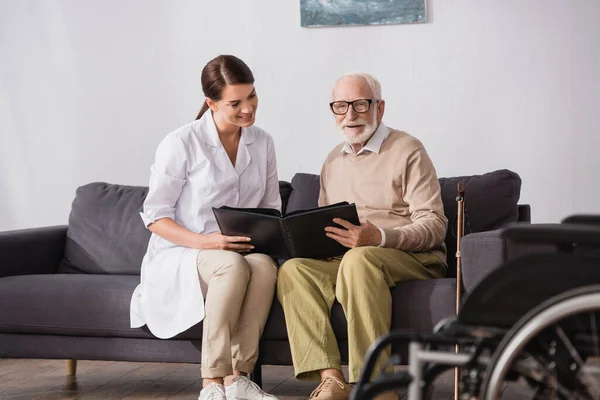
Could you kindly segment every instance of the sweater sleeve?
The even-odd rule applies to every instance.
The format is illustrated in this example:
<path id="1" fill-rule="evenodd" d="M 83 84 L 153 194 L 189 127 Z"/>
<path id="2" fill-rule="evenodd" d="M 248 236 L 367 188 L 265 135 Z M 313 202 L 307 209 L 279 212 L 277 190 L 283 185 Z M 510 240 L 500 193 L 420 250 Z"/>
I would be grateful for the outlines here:
<path id="1" fill-rule="evenodd" d="M 445 216 L 441 196 L 441 191 L 438 178 L 432 162 L 424 148 L 420 147 L 407 158 L 406 170 L 403 179 L 403 198 L 409 208 L 411 223 L 407 225 L 384 229 L 386 236 L 386 242 L 384 247 L 395 248 L 406 251 L 427 251 L 438 247 L 444 242 L 448 222 Z"/>

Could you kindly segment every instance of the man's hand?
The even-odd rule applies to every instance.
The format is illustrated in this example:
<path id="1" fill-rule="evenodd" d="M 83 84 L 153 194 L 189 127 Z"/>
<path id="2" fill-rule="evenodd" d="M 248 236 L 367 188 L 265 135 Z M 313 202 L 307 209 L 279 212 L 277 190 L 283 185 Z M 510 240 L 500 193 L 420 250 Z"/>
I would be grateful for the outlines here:
<path id="1" fill-rule="evenodd" d="M 350 248 L 365 246 L 379 246 L 381 242 L 382 238 L 380 230 L 368 220 L 359 226 L 353 224 L 345 220 L 336 217 L 333 222 L 344 227 L 345 229 L 334 227 L 326 227 L 325 230 L 327 236 L 335 240 L 344 246 Z"/>

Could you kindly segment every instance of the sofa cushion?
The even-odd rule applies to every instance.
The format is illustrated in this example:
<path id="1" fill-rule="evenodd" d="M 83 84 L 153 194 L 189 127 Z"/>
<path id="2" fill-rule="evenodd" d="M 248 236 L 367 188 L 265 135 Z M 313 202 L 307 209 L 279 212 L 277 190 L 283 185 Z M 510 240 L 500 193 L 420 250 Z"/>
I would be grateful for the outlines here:
<path id="1" fill-rule="evenodd" d="M 457 204 L 456 200 L 458 183 L 462 181 L 465 185 L 465 234 L 493 230 L 518 220 L 519 216 L 518 202 L 520 197 L 521 179 L 517 173 L 504 169 L 478 175 L 439 178 L 441 193 L 445 214 L 449 221 L 449 227 L 446 237 L 446 244 L 448 251 L 449 274 L 455 274 L 456 230 Z M 297 173 L 291 181 L 293 189 L 288 204 L 288 212 L 302 209 L 313 208 L 317 206 L 320 187 L 319 175 L 302 173 Z"/>
<path id="2" fill-rule="evenodd" d="M 139 215 L 148 191 L 147 187 L 126 186 L 103 183 L 91 183 L 77 188 L 69 219 L 64 259 L 59 269 L 60 272 L 79 272 L 97 274 L 120 274 L 139 275 L 142 261 L 151 233 L 146 229 Z"/>
<path id="3" fill-rule="evenodd" d="M 454 273 L 456 262 L 454 255 L 456 252 L 457 190 L 458 183 L 462 181 L 465 187 L 464 198 L 465 213 L 464 228 L 464 234 L 494 230 L 512 222 L 518 222 L 518 204 L 521 188 L 521 179 L 518 174 L 509 170 L 502 169 L 480 175 L 440 178 L 441 191 L 445 214 L 450 222 L 446 237 L 446 244 L 448 251 L 448 262 L 450 266 L 450 274 Z"/>
<path id="4" fill-rule="evenodd" d="M 141 329 L 134 330 L 129 328 L 129 306 L 132 293 L 139 282 L 139 276 L 74 274 L 51 274 L 8 277 L 0 279 L 0 331 L 20 333 L 83 336 L 101 336 L 136 337 L 135 330 L 143 337 L 151 337 Z"/>
<path id="5" fill-rule="evenodd" d="M 393 306 L 392 325 L 392 330 L 401 329 L 410 329 L 415 331 L 430 332 L 439 320 L 455 314 L 455 307 L 456 279 L 432 279 L 401 282 L 391 289 Z M 275 298 L 262 338 L 266 340 L 288 340 L 287 332 L 283 310 L 278 300 Z M 331 315 L 332 326 L 338 341 L 347 339 L 347 321 L 343 309 L 339 303 L 335 301 Z"/>
<path id="6" fill-rule="evenodd" d="M 145 327 L 136 329 L 130 328 L 130 304 L 132 293 L 141 280 L 138 276 L 78 274 L 53 274 L 49 275 L 28 275 L 0 278 L 0 332 L 10 333 L 62 335 L 76 336 L 150 338 L 154 337 Z M 201 323 L 176 337 L 187 339 L 201 339 L 202 335 Z"/>
<path id="7" fill-rule="evenodd" d="M 457 204 L 456 200 L 458 183 L 462 181 L 465 185 L 465 233 L 493 230 L 512 222 L 516 222 L 518 218 L 518 202 L 520 197 L 521 179 L 515 172 L 504 169 L 478 175 L 440 178 L 445 214 L 450 217 L 455 218 L 457 211 Z"/>
<path id="8" fill-rule="evenodd" d="M 307 209 L 316 208 L 318 205 L 318 200 L 320 189 L 320 177 L 319 175 L 304 173 L 296 173 L 291 181 L 292 191 L 289 198 L 286 212 L 290 212 Z"/>
<path id="9" fill-rule="evenodd" d="M 155 338 L 146 328 L 131 329 L 129 307 L 132 293 L 139 282 L 139 277 L 118 275 L 68 274 L 51 274 L 47 275 L 29 275 L 0 278 L 0 333 L 39 334 L 96 337 Z M 430 280 L 402 282 L 392 289 L 393 309 L 393 320 L 392 329 L 412 329 L 420 331 L 430 331 L 438 320 L 453 314 L 455 287 L 455 279 L 436 279 Z M 262 338 L 264 340 L 288 340 L 284 314 L 280 304 L 275 298 Z M 347 340 L 347 322 L 341 305 L 336 302 L 333 308 L 331 318 L 334 331 L 338 340 Z M 202 322 L 175 337 L 184 340 L 202 340 Z"/>
<path id="10" fill-rule="evenodd" d="M 439 178 L 442 198 L 445 213 L 451 222 L 455 222 L 457 210 L 456 200 L 458 183 L 462 181 L 465 185 L 465 202 L 468 212 L 468 223 L 464 227 L 472 232 L 477 232 L 495 229 L 508 223 L 518 221 L 518 202 L 520 197 L 521 179 L 518 174 L 506 169 L 502 169 L 480 175 L 449 177 Z M 291 183 L 293 190 L 288 201 L 288 212 L 304 209 L 317 207 L 320 185 L 319 175 L 303 173 L 297 173 L 292 179 Z"/>
<path id="11" fill-rule="evenodd" d="M 72 205 L 67 233 L 64 258 L 58 272 L 71 273 L 113 274 L 139 275 L 142 261 L 151 233 L 144 225 L 139 214 L 142 210 L 144 201 L 148 192 L 148 187 L 119 185 L 100 182 L 96 182 L 79 187 Z M 279 189 L 282 200 L 282 210 L 286 207 L 292 188 L 291 184 L 280 180 Z"/>

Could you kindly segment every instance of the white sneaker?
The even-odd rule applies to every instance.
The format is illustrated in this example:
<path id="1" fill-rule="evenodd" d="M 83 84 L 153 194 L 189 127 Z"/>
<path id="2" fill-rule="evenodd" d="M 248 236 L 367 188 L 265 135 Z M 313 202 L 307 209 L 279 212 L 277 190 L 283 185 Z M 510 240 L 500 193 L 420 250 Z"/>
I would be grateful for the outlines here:
<path id="1" fill-rule="evenodd" d="M 233 383 L 225 387 L 227 400 L 279 400 L 276 396 L 267 393 L 261 390 L 259 386 L 244 376 L 238 376 L 233 378 Z"/>
<path id="2" fill-rule="evenodd" d="M 198 400 L 226 400 L 227 398 L 225 388 L 222 384 L 219 384 L 212 382 L 202 389 L 198 398 Z"/>

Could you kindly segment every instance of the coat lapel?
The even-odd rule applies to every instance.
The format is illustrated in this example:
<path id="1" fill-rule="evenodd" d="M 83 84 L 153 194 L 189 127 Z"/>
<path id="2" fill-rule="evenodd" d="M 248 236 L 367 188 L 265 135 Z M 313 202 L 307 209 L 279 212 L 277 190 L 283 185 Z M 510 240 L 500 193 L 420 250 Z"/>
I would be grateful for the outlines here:
<path id="1" fill-rule="evenodd" d="M 216 168 L 225 173 L 231 173 L 233 170 L 240 177 L 246 169 L 252 160 L 248 146 L 254 141 L 255 133 L 252 127 L 242 129 L 236 160 L 236 164 L 234 168 L 225 150 L 220 141 L 217 130 L 210 112 L 207 112 L 200 118 L 206 133 L 203 137 L 204 141 L 211 146 L 212 159 Z"/>
<path id="2" fill-rule="evenodd" d="M 250 164 L 252 158 L 248 147 L 254 140 L 254 131 L 250 128 L 242 128 L 236 163 L 235 170 L 240 177 Z"/>
<path id="3" fill-rule="evenodd" d="M 213 154 L 213 162 L 217 169 L 218 169 L 222 172 L 231 172 L 233 167 L 225 149 L 221 146 L 212 148 Z"/>
<path id="4" fill-rule="evenodd" d="M 210 151 L 212 162 L 216 168 L 222 172 L 231 172 L 232 168 L 231 163 L 224 148 L 221 143 L 218 134 L 214 121 L 212 117 L 212 113 L 209 109 L 201 118 L 202 129 L 203 133 L 202 138 L 210 147 Z"/>

